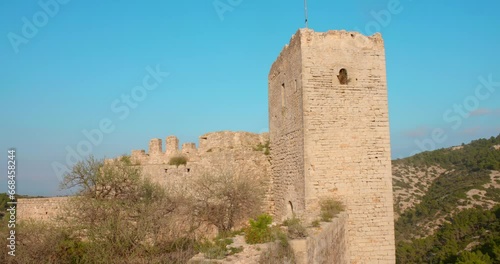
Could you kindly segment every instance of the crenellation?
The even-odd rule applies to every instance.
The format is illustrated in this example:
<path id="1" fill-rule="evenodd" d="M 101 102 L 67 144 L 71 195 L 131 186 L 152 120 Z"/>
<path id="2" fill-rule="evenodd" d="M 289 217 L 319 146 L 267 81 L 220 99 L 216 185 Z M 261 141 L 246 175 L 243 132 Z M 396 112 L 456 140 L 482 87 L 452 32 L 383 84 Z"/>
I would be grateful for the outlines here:
<path id="1" fill-rule="evenodd" d="M 144 164 L 146 163 L 148 159 L 148 155 L 146 154 L 145 150 L 132 150 L 131 155 L 131 162 L 134 164 Z"/>
<path id="2" fill-rule="evenodd" d="M 162 140 L 157 138 L 153 138 L 155 139 L 151 139 L 149 145 L 149 155 L 151 156 L 155 155 L 159 155 L 163 153 L 162 148 Z"/>
<path id="3" fill-rule="evenodd" d="M 181 151 L 183 155 L 189 156 L 193 156 L 197 154 L 197 150 L 196 145 L 195 143 L 184 143 L 182 146 L 182 151 Z"/>
<path id="4" fill-rule="evenodd" d="M 179 139 L 175 136 L 168 136 L 165 140 L 166 145 L 166 149 L 165 154 L 167 157 L 171 157 L 178 154 L 179 148 Z"/>
<path id="5" fill-rule="evenodd" d="M 208 133 L 201 136 L 199 140 L 199 144 L 198 153 L 204 153 L 216 150 L 225 149 L 251 149 L 261 143 L 261 138 L 265 138 L 265 136 L 248 132 L 242 132 L 222 131 L 220 132 Z"/>

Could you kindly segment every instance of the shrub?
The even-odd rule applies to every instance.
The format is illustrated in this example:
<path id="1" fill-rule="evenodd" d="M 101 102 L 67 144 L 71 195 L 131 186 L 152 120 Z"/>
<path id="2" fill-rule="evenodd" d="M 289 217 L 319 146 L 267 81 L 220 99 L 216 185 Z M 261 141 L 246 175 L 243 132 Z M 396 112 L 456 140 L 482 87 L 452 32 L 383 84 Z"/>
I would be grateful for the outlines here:
<path id="1" fill-rule="evenodd" d="M 329 198 L 321 201 L 320 202 L 321 214 L 320 212 L 321 221 L 326 222 L 330 222 L 336 215 L 342 211 L 346 210 L 345 209 L 342 203 L 331 198 Z"/>
<path id="2" fill-rule="evenodd" d="M 270 142 L 268 141 L 266 141 L 265 144 L 260 143 L 255 147 L 252 149 L 255 151 L 263 151 L 265 155 L 269 155 L 270 153 Z"/>
<path id="3" fill-rule="evenodd" d="M 123 164 L 128 165 L 132 165 L 132 164 L 130 156 L 126 155 L 124 155 L 120 157 L 120 160 Z"/>
<path id="4" fill-rule="evenodd" d="M 243 247 L 227 247 L 234 242 L 229 238 L 217 238 L 213 241 L 204 241 L 198 245 L 198 250 L 203 253 L 206 258 L 211 259 L 222 259 L 227 256 L 235 254 L 243 251 Z"/>
<path id="5" fill-rule="evenodd" d="M 77 195 L 70 198 L 71 200 L 63 209 L 61 217 L 64 225 L 72 229 L 68 232 L 71 239 L 65 238 L 47 239 L 48 243 L 40 243 L 36 241 L 26 241 L 25 245 L 34 248 L 33 244 L 59 249 L 56 255 L 57 263 L 159 263 L 160 259 L 169 263 L 184 263 L 196 253 L 192 241 L 198 223 L 191 221 L 193 217 L 186 212 L 192 212 L 188 206 L 185 198 L 168 192 L 163 187 L 143 178 L 139 167 L 129 166 L 125 160 L 116 160 L 111 163 L 89 158 L 76 164 L 70 172 L 66 174 L 62 186 L 68 188 L 75 188 Z M 47 259 L 52 255 L 42 252 L 37 252 L 41 259 Z M 22 263 L 48 263 L 32 258 Z"/>
<path id="6" fill-rule="evenodd" d="M 170 165 L 174 165 L 178 167 L 178 166 L 182 165 L 186 165 L 187 163 L 187 158 L 183 156 L 175 156 L 171 158 L 170 159 L 168 164 Z"/>
<path id="7" fill-rule="evenodd" d="M 251 219 L 249 222 L 250 226 L 245 230 L 245 239 L 248 244 L 256 244 L 269 242 L 274 241 L 275 237 L 270 226 L 269 226 L 272 222 L 272 217 L 267 214 L 263 214 L 258 216 L 255 220 Z"/>
<path id="8" fill-rule="evenodd" d="M 192 187 L 194 193 L 193 200 L 193 211 L 197 212 L 196 217 L 202 221 L 216 227 L 219 233 L 230 231 L 236 225 L 259 214 L 261 209 L 263 188 L 260 182 L 256 178 L 249 175 L 243 175 L 230 169 L 224 168 L 220 170 L 205 173 L 193 179 L 194 181 Z"/>
<path id="9" fill-rule="evenodd" d="M 312 227 L 320 227 L 320 222 L 317 218 L 316 220 L 314 220 L 311 224 Z"/>

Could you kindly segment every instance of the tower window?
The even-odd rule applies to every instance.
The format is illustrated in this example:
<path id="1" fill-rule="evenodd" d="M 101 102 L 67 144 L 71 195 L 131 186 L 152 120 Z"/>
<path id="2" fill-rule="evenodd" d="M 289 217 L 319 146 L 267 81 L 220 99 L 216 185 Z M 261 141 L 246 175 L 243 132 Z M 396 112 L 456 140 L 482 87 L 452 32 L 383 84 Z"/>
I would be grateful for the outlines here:
<path id="1" fill-rule="evenodd" d="M 281 91 L 282 107 L 285 107 L 285 83 L 282 83 Z"/>
<path id="2" fill-rule="evenodd" d="M 288 204 L 287 217 L 291 219 L 292 217 L 293 219 L 295 215 L 293 205 L 291 201 L 288 201 Z"/>
<path id="3" fill-rule="evenodd" d="M 343 68 L 339 71 L 339 75 L 337 75 L 339 81 L 341 85 L 344 85 L 348 84 L 349 81 L 348 76 L 347 70 L 344 68 Z"/>

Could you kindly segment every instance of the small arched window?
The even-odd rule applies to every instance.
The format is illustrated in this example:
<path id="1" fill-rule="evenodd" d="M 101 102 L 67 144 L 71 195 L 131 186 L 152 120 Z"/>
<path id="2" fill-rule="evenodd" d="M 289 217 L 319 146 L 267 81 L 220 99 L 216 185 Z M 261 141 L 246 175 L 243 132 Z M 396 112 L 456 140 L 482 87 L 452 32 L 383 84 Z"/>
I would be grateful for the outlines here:
<path id="1" fill-rule="evenodd" d="M 339 71 L 339 75 L 337 75 L 339 81 L 341 85 L 347 85 L 349 81 L 348 76 L 347 70 L 344 68 L 343 68 Z"/>
<path id="2" fill-rule="evenodd" d="M 295 214 L 294 215 L 294 210 L 293 205 L 291 201 L 288 201 L 287 216 L 287 217 L 291 219 L 292 218 L 294 218 Z"/>
<path id="3" fill-rule="evenodd" d="M 285 83 L 282 83 L 281 90 L 281 97 L 282 107 L 284 108 L 286 106 L 285 101 Z"/>

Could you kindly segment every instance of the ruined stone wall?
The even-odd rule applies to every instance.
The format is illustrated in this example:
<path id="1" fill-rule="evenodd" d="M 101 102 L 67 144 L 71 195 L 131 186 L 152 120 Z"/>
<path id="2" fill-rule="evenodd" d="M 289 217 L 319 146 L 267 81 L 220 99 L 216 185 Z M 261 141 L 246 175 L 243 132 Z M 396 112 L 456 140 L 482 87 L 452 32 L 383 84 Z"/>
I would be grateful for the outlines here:
<path id="1" fill-rule="evenodd" d="M 131 150 L 131 165 L 140 167 L 144 176 L 166 187 L 182 191 L 190 191 L 189 182 L 197 175 L 215 171 L 230 171 L 241 177 L 251 177 L 261 181 L 267 190 L 263 198 L 265 211 L 270 211 L 270 194 L 271 184 L 269 168 L 270 167 L 269 156 L 260 150 L 256 150 L 258 145 L 265 145 L 269 140 L 268 133 L 257 134 L 246 132 L 221 131 L 206 134 L 200 137 L 200 146 L 199 150 L 194 143 L 184 143 L 181 150 L 178 149 L 179 140 L 174 136 L 166 137 L 166 147 L 163 153 L 162 139 L 152 139 L 149 143 L 149 152 L 142 150 Z M 48 220 L 53 219 L 61 208 L 63 202 L 68 198 L 62 197 L 52 198 L 18 199 L 18 218 L 24 220 L 29 219 Z M 178 166 L 168 164 L 170 158 L 181 154 L 187 158 L 187 164 Z"/>
<path id="2" fill-rule="evenodd" d="M 304 175 L 303 136 L 303 112 L 301 70 L 301 35 L 295 35 L 292 39 L 290 44 L 285 47 L 277 61 L 273 64 L 269 74 L 269 123 L 272 161 L 271 165 L 273 188 L 274 213 L 276 220 L 281 221 L 287 218 L 291 218 L 294 213 L 300 216 L 305 211 Z"/>
<path id="3" fill-rule="evenodd" d="M 314 219 L 319 214 L 319 202 L 321 198 L 333 197 L 344 202 L 349 218 L 347 228 L 351 263 L 395 263 L 395 255 L 389 129 L 384 44 L 380 35 L 367 37 L 355 32 L 335 31 L 319 33 L 306 29 L 300 29 L 292 39 L 290 46 L 285 48 L 271 70 L 269 85 L 270 132 L 272 147 L 271 155 L 273 178 L 273 193 L 275 197 L 277 218 L 285 217 L 286 199 L 298 199 L 300 206 L 294 206 L 298 214 L 307 221 Z M 297 107 L 299 111 L 283 109 L 283 105 L 287 105 L 289 97 L 285 96 L 280 100 L 277 94 L 281 87 L 280 81 L 274 81 L 277 70 L 280 76 L 299 76 L 297 88 L 302 97 L 302 104 Z M 295 120 L 298 124 L 292 125 L 302 130 L 302 135 L 297 133 L 298 139 L 290 137 L 289 124 L 281 120 Z M 285 173 L 299 160 L 302 167 L 292 174 Z M 286 140 L 293 141 L 291 148 L 282 146 Z M 342 69 L 347 70 L 347 78 L 339 78 Z M 302 141 L 302 150 L 294 147 L 296 141 Z M 285 89 L 285 94 L 295 90 Z M 290 62 L 294 62 L 293 67 L 289 67 Z M 282 117 L 278 114 L 281 109 Z"/>
<path id="4" fill-rule="evenodd" d="M 179 150 L 179 141 L 177 137 L 173 136 L 170 136 L 165 139 L 165 151 L 163 151 L 163 144 L 161 139 L 156 138 L 150 140 L 149 145 L 149 150 L 146 154 L 146 150 L 132 150 L 131 155 L 131 160 L 134 165 L 147 165 L 168 164 L 171 157 L 182 155 L 189 157 L 196 161 L 196 143 L 184 143 L 181 150 Z"/>
<path id="5" fill-rule="evenodd" d="M 313 230 L 307 238 L 299 240 L 293 240 L 289 242 L 293 250 L 297 264 L 307 264 L 311 263 L 326 264 L 334 263 L 339 264 L 350 263 L 348 243 L 347 225 L 348 221 L 348 214 L 344 212 L 340 214 L 330 222 L 323 222 L 319 228 L 312 228 Z"/>
<path id="6" fill-rule="evenodd" d="M 268 155 L 265 155 L 263 151 L 257 149 L 257 145 L 265 145 L 269 140 L 269 133 L 257 134 L 246 132 L 240 132 L 222 131 L 204 134 L 200 138 L 199 148 L 193 143 L 184 143 L 180 152 L 173 151 L 165 153 L 147 154 L 143 151 L 132 151 L 132 164 L 140 167 L 144 176 L 168 188 L 189 191 L 190 189 L 189 185 L 191 180 L 196 177 L 205 173 L 217 172 L 230 172 L 241 177 L 250 177 L 261 181 L 266 188 L 266 192 L 263 197 L 264 203 L 264 210 L 269 211 L 271 206 L 270 197 L 271 182 L 269 168 L 270 164 Z M 170 157 L 181 154 L 187 158 L 187 164 L 178 166 L 168 164 Z M 168 142 L 174 142 L 174 144 L 179 144 L 177 138 L 171 136 L 167 138 L 167 150 L 170 148 Z"/>
<path id="7" fill-rule="evenodd" d="M 259 144 L 263 144 L 269 140 L 268 133 L 258 134 L 245 132 L 220 131 L 222 132 L 218 132 L 208 133 L 201 136 L 199 140 L 199 153 L 205 153 L 213 151 L 225 149 L 246 148 L 252 148 Z"/>
<path id="8" fill-rule="evenodd" d="M 326 223 L 322 223 L 320 232 L 314 234 L 307 238 L 307 246 L 308 258 L 306 263 L 325 263 L 323 264 L 334 263 L 342 264 L 345 263 L 350 263 L 350 249 L 348 246 L 348 235 L 347 230 L 348 218 L 347 213 L 341 213 L 338 217 L 333 219 L 332 222 Z"/>
<path id="9" fill-rule="evenodd" d="M 63 207 L 69 198 L 67 197 L 53 197 L 49 198 L 32 198 L 18 199 L 17 209 L 16 214 L 18 221 L 24 221 L 30 219 L 51 222 L 57 221 L 56 220 L 57 215 L 62 212 Z"/>

